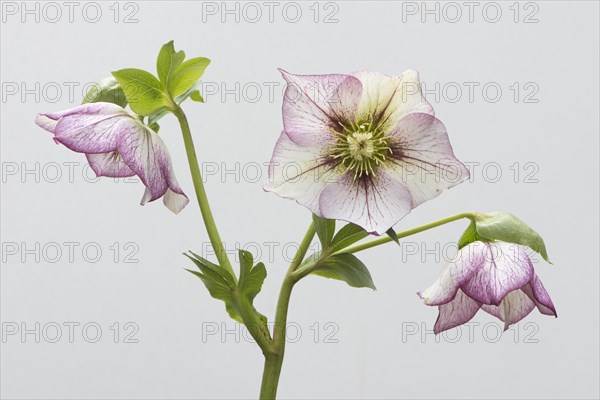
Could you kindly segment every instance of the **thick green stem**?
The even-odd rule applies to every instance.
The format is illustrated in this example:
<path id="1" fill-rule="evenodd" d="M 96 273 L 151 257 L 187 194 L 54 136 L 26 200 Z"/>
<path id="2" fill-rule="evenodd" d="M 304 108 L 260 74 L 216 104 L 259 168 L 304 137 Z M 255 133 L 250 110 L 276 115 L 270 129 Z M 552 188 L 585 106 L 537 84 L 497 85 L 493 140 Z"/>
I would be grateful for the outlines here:
<path id="1" fill-rule="evenodd" d="M 209 204 L 199 167 L 198 161 L 193 142 L 189 125 L 186 117 L 182 109 L 179 107 L 173 112 L 179 122 L 182 131 L 188 160 L 197 198 L 206 229 L 220 266 L 229 271 L 234 278 L 237 279 L 227 255 L 222 241 L 214 220 Z"/>
<path id="2" fill-rule="evenodd" d="M 278 300 L 275 319 L 271 352 L 265 355 L 265 361 L 260 396 L 260 400 L 271 400 L 276 398 L 277 389 L 284 357 L 286 332 L 287 317 L 292 290 L 294 285 L 297 281 L 292 274 L 303 261 L 315 235 L 315 228 L 312 223 L 303 239 L 283 281 Z"/>
<path id="3" fill-rule="evenodd" d="M 471 212 L 464 212 L 451 216 L 426 224 L 397 233 L 397 238 L 401 238 L 413 235 L 439 226 L 465 218 L 473 219 L 477 217 L 477 213 Z M 390 236 L 386 236 L 375 240 L 344 249 L 340 250 L 335 254 L 346 253 L 354 253 L 387 243 L 393 240 Z"/>

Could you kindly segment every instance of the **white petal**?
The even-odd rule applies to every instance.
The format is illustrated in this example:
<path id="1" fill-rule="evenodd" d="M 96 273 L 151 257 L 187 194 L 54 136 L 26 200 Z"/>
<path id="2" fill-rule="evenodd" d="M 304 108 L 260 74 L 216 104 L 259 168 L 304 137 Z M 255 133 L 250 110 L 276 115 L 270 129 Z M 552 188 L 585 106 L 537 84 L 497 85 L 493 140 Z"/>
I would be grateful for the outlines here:
<path id="1" fill-rule="evenodd" d="M 446 330 L 448 330 L 470 321 L 480 308 L 480 304 L 467 296 L 463 292 L 459 290 L 453 300 L 438 307 L 439 312 L 438 317 L 434 326 L 434 333 L 438 334 Z"/>
<path id="2" fill-rule="evenodd" d="M 426 305 L 439 305 L 447 303 L 453 300 L 462 284 L 470 279 L 485 262 L 486 254 L 486 245 L 482 242 L 474 242 L 460 249 L 458 253 L 442 270 L 437 280 L 428 288 L 423 291 L 418 293 Z"/>
<path id="3" fill-rule="evenodd" d="M 323 218 L 344 220 L 361 226 L 368 232 L 380 235 L 384 233 L 402 218 L 409 213 L 412 207 L 412 198 L 405 186 L 392 179 L 383 171 L 379 172 L 375 175 L 365 175 L 354 180 L 354 172 L 349 171 L 337 182 L 330 184 L 322 191 L 319 202 L 321 214 Z"/>
<path id="4" fill-rule="evenodd" d="M 535 307 L 534 303 L 531 300 L 522 290 L 518 289 L 509 293 L 502 301 L 499 306 L 483 304 L 481 308 L 485 311 L 505 322 L 505 331 L 511 325 L 518 322 L 528 315 Z"/>
<path id="5" fill-rule="evenodd" d="M 99 178 L 101 176 L 112 177 L 130 177 L 136 174 L 132 171 L 123 160 L 121 156 L 118 152 L 114 151 L 114 152 L 94 154 L 86 154 L 89 165 Z"/>
<path id="6" fill-rule="evenodd" d="M 393 128 L 401 118 L 410 113 L 417 112 L 434 115 L 433 109 L 422 94 L 419 76 L 416 71 L 409 70 L 398 76 L 388 76 L 378 72 L 366 71 L 353 74 L 361 81 L 363 88 L 362 95 L 358 109 L 359 120 L 368 120 L 372 116 L 375 122 L 382 123 L 387 130 Z"/>
<path id="7" fill-rule="evenodd" d="M 334 129 L 340 129 L 340 123 L 354 120 L 354 115 L 358 107 L 362 91 L 362 85 L 358 79 L 350 75 L 335 74 L 323 75 L 294 75 L 280 70 L 287 83 L 283 105 L 283 118 L 284 128 L 290 139 L 297 144 L 309 146 L 321 145 L 325 146 L 335 141 L 335 136 L 330 132 Z"/>
<path id="8" fill-rule="evenodd" d="M 420 113 L 415 113 L 408 115 L 401 119 L 392 134 L 392 147 L 393 153 L 389 158 L 385 168 L 389 168 L 389 173 L 408 187 L 413 197 L 416 206 L 439 195 L 443 191 L 469 179 L 469 171 L 454 155 L 444 125 L 436 118 L 428 114 Z"/>
<path id="9" fill-rule="evenodd" d="M 330 167 L 326 162 L 324 149 L 318 146 L 302 146 L 295 143 L 290 139 L 286 132 L 282 132 L 274 150 L 269 167 L 269 181 L 264 185 L 264 190 L 275 193 L 282 197 L 295 200 L 316 214 L 321 215 L 319 204 L 319 196 L 326 185 L 337 181 L 339 177 L 337 169 Z"/>

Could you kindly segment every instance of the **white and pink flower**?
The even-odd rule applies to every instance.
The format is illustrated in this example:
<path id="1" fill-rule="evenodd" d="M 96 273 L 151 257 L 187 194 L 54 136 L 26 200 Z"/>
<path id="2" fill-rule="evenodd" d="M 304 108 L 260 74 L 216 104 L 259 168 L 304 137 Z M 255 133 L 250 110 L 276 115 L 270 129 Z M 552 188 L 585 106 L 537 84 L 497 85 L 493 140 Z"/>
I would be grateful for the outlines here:
<path id="1" fill-rule="evenodd" d="M 536 307 L 544 315 L 557 316 L 556 310 L 550 297 L 535 272 L 531 261 L 524 246 L 499 241 L 491 242 L 476 241 L 462 248 L 454 259 L 445 266 L 436 282 L 424 291 L 418 293 L 426 305 L 438 306 L 439 314 L 433 330 L 436 334 L 468 322 L 481 309 L 496 317 L 505 323 L 505 329 L 524 318 Z"/>
<path id="2" fill-rule="evenodd" d="M 283 101 L 283 130 L 273 152 L 269 170 L 269 180 L 264 189 L 286 198 L 293 199 L 320 217 L 352 222 L 375 234 L 383 234 L 418 205 L 439 195 L 443 191 L 469 178 L 469 171 L 454 155 L 444 125 L 434 115 L 433 107 L 422 96 L 418 74 L 409 70 L 394 78 L 375 72 L 362 72 L 351 75 L 295 75 L 281 71 L 288 84 Z"/>
<path id="3" fill-rule="evenodd" d="M 62 112 L 38 114 L 35 122 L 44 129 L 54 134 L 55 141 L 76 152 L 85 153 L 89 163 L 97 176 L 116 177 L 128 177 L 137 175 L 146 187 L 141 203 L 143 205 L 162 197 L 164 205 L 175 213 L 179 212 L 190 202 L 179 185 L 172 169 L 171 161 L 167 148 L 159 135 L 120 106 L 109 103 L 100 102 L 85 104 Z"/>

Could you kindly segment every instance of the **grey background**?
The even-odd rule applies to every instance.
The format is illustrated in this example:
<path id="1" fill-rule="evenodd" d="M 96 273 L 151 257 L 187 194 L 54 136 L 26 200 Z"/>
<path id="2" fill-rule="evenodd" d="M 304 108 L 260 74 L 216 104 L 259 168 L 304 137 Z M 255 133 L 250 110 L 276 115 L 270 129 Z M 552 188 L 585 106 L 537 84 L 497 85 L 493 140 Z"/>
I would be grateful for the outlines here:
<path id="1" fill-rule="evenodd" d="M 430 90 L 427 97 L 446 126 L 458 158 L 479 164 L 470 181 L 417 208 L 395 227 L 400 230 L 466 210 L 514 212 L 545 237 L 553 267 L 537 257 L 536 269 L 558 308 L 558 320 L 534 313 L 497 340 L 498 322 L 481 311 L 471 325 L 437 339 L 430 333 L 438 311 L 423 305 L 415 293 L 432 283 L 444 263 L 443 255 L 464 230 L 464 221 L 408 238 L 401 249 L 392 244 L 367 251 L 360 256 L 370 268 L 378 291 L 356 289 L 317 277 L 304 279 L 294 291 L 289 317 L 298 335 L 291 331 L 279 392 L 282 398 L 599 398 L 598 277 L 598 3 L 558 1 L 519 3 L 519 22 L 514 22 L 513 2 L 497 2 L 503 13 L 498 23 L 486 22 L 479 2 L 471 23 L 461 2 L 462 18 L 453 24 L 454 11 L 439 2 L 440 20 L 402 13 L 408 5 L 397 2 L 337 2 L 320 7 L 319 23 L 314 22 L 313 2 L 298 2 L 303 14 L 297 24 L 284 20 L 280 2 L 271 24 L 261 2 L 262 20 L 253 23 L 249 8 L 239 21 L 204 14 L 201 3 L 179 1 L 119 3 L 117 24 L 111 2 L 99 2 L 103 15 L 96 24 L 84 20 L 81 2 L 69 23 L 66 6 L 59 2 L 63 18 L 53 24 L 49 8 L 37 23 L 33 16 L 3 15 L 1 46 L 3 91 L 1 124 L 3 264 L 1 270 L 1 317 L 5 336 L 12 323 L 32 329 L 40 322 L 40 343 L 31 335 L 6 335 L 1 352 L 1 394 L 3 398 L 253 398 L 258 394 L 263 356 L 239 331 L 220 337 L 221 329 L 238 330 L 221 303 L 211 299 L 200 282 L 182 269 L 191 265 L 179 254 L 190 248 L 202 253 L 207 240 L 194 199 L 177 218 L 158 202 L 140 208 L 143 185 L 105 179 L 93 183 L 83 157 L 53 143 L 50 135 L 32 124 L 36 113 L 66 109 L 80 102 L 82 85 L 108 75 L 111 70 L 133 66 L 153 71 L 159 46 L 171 39 L 190 56 L 206 56 L 213 60 L 205 75 L 206 82 L 232 89 L 238 95 L 206 94 L 207 104 L 185 103 L 201 161 L 220 170 L 206 179 L 213 210 L 228 249 L 263 247 L 259 258 L 267 263 L 269 275 L 255 305 L 272 320 L 277 292 L 293 249 L 309 223 L 309 213 L 297 204 L 263 192 L 255 168 L 268 160 L 282 126 L 280 110 L 283 85 L 277 66 L 298 73 L 332 73 L 371 69 L 394 75 L 414 67 Z M 194 197 L 182 140 L 173 116 L 164 119 L 160 133 L 169 147 L 179 181 L 190 198 Z M 103 329 L 98 343 L 89 343 L 80 328 L 91 321 Z M 481 93 L 486 82 L 502 88 L 502 97 L 495 103 Z M 137 324 L 136 343 L 123 343 L 126 322 Z M 80 323 L 70 344 L 65 323 Z M 62 338 L 52 344 L 54 324 L 62 326 Z M 232 169 L 238 161 L 240 173 L 221 176 L 224 167 Z M 465 82 L 478 83 L 471 102 Z M 117 344 L 110 328 L 117 321 L 121 327 Z M 71 261 L 65 242 L 78 243 Z M 322 23 L 325 15 L 335 11 L 336 23 Z M 204 337 L 207 327 L 218 327 L 220 334 Z M 98 262 L 89 262 L 98 246 L 103 252 Z M 516 81 L 521 90 L 516 102 L 511 87 Z M 116 242 L 121 250 L 115 262 L 111 246 Z M 138 23 L 122 22 L 132 11 Z M 463 89 L 462 97 L 455 101 L 455 85 Z M 275 96 L 269 99 L 267 85 L 275 85 Z M 538 22 L 522 22 L 533 11 Z M 22 254 L 38 243 L 37 254 Z M 519 178 L 514 177 L 514 163 L 519 163 Z M 64 163 L 73 163 L 73 179 Z M 23 84 L 34 92 L 23 97 Z M 87 244 L 89 252 L 84 259 L 81 248 Z M 74 86 L 74 98 L 69 98 L 69 85 Z"/>

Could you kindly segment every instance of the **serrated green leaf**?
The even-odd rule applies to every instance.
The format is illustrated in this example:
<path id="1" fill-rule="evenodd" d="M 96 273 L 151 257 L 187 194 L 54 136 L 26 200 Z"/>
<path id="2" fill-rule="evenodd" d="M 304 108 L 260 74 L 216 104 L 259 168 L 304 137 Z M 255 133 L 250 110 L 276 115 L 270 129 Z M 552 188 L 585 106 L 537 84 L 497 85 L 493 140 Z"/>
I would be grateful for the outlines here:
<path id="1" fill-rule="evenodd" d="M 477 233 L 486 240 L 497 240 L 526 246 L 539 253 L 547 262 L 551 263 L 548 256 L 545 244 L 541 236 L 526 224 L 515 216 L 509 213 L 498 212 L 487 213 L 475 220 Z"/>
<path id="2" fill-rule="evenodd" d="M 185 53 L 181 51 L 176 52 L 174 48 L 174 42 L 171 41 L 162 46 L 162 47 L 158 54 L 156 67 L 159 80 L 167 87 L 174 73 L 182 64 L 185 58 Z"/>
<path id="3" fill-rule="evenodd" d="M 344 281 L 349 285 L 353 287 L 367 287 L 374 290 L 376 289 L 371 276 L 367 268 L 357 257 L 352 254 L 343 253 L 331 256 L 316 270 L 312 273 L 314 274 L 328 278 Z"/>
<path id="4" fill-rule="evenodd" d="M 462 248 L 470 243 L 480 240 L 480 237 L 476 229 L 476 225 L 474 221 L 471 221 L 471 222 L 459 240 L 458 245 L 458 249 Z"/>
<path id="5" fill-rule="evenodd" d="M 165 93 L 163 86 L 158 79 L 149 72 L 137 69 L 123 69 L 112 73 L 115 78 L 123 89 L 128 102 L 132 110 L 139 115 L 146 116 L 153 114 L 166 109 L 172 109 L 173 105 Z"/>
<path id="6" fill-rule="evenodd" d="M 323 249 L 328 248 L 334 235 L 335 231 L 335 220 L 328 219 L 322 218 L 314 214 L 312 216 L 315 229 L 318 237 L 321 243 Z"/>
<path id="7" fill-rule="evenodd" d="M 182 63 L 174 73 L 170 81 L 168 88 L 172 98 L 176 98 L 180 95 L 186 92 L 193 87 L 203 74 L 205 70 L 210 63 L 209 59 L 201 57 L 190 59 Z"/>
<path id="8" fill-rule="evenodd" d="M 355 224 L 349 223 L 340 229 L 331 242 L 331 246 L 334 252 L 341 250 L 355 243 L 368 236 L 368 233 L 361 227 Z"/>
<path id="9" fill-rule="evenodd" d="M 111 76 L 112 77 L 107 77 L 95 83 L 88 91 L 85 95 L 81 104 L 101 102 L 106 102 L 118 105 L 124 108 L 128 104 L 123 90 L 115 78 Z"/>

